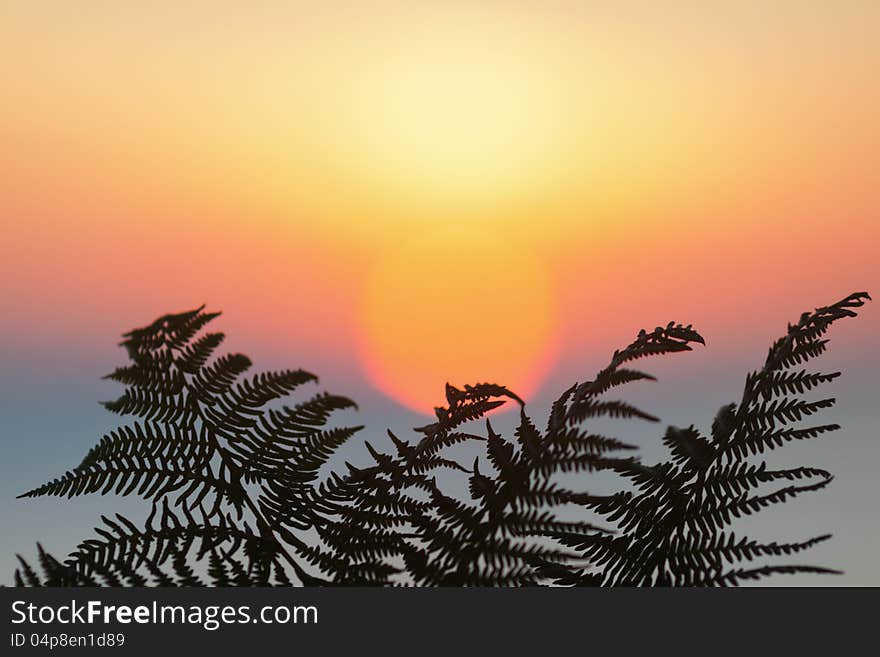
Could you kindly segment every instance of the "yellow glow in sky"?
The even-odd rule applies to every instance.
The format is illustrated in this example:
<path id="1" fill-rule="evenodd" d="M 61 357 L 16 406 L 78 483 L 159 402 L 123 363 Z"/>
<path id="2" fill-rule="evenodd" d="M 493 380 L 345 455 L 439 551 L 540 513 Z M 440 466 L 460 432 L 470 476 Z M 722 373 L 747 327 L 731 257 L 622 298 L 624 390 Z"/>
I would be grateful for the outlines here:
<path id="1" fill-rule="evenodd" d="M 565 98 L 550 67 L 539 67 L 512 46 L 504 34 L 471 34 L 459 29 L 453 46 L 432 35 L 419 35 L 419 40 L 405 40 L 384 57 L 371 57 L 357 76 L 357 81 L 344 97 L 347 105 L 340 119 L 340 127 L 354 156 L 352 174 L 393 207 L 406 207 L 411 214 L 443 214 L 450 223 L 464 216 L 472 221 L 476 215 L 521 201 L 523 195 L 547 190 L 553 160 L 563 154 L 568 119 Z"/>

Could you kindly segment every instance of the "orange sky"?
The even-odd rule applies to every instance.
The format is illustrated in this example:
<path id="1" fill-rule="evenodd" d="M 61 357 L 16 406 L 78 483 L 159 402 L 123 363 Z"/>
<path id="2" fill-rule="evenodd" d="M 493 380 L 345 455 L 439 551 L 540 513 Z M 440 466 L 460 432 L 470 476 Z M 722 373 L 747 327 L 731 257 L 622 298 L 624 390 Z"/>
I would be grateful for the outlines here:
<path id="1" fill-rule="evenodd" d="M 687 1 L 661 12 L 653 3 L 621 3 L 613 13 L 585 3 L 480 3 L 479 10 L 456 2 L 248 3 L 115 3 L 105 6 L 47 2 L 5 2 L 0 10 L 0 223 L 0 291 L 6 343 L 23 349 L 53 335 L 62 321 L 71 340 L 92 345 L 156 314 L 205 302 L 227 311 L 230 332 L 322 362 L 357 369 L 368 382 L 413 408 L 441 401 L 443 376 L 459 384 L 492 377 L 530 393 L 567 357 L 609 347 L 641 326 L 674 318 L 698 323 L 720 342 L 777 327 L 803 308 L 835 300 L 856 289 L 878 287 L 880 107 L 880 4 L 873 2 L 815 2 L 731 3 L 726 11 Z M 873 315 L 859 329 L 877 332 Z"/>

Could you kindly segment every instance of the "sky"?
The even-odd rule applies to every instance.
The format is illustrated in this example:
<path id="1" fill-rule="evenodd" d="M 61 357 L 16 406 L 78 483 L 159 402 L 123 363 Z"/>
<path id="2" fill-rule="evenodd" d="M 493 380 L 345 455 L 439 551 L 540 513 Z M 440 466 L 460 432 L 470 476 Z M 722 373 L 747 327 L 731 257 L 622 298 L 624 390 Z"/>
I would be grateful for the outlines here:
<path id="1" fill-rule="evenodd" d="M 20 501 L 14 495 L 67 470 L 117 421 L 95 403 L 119 392 L 99 378 L 124 361 L 117 336 L 162 314 L 201 305 L 220 310 L 230 349 L 249 353 L 258 368 L 303 367 L 320 375 L 323 386 L 357 399 L 375 445 L 389 426 L 404 434 L 443 401 L 443 384 L 493 380 L 515 388 L 538 414 L 573 381 L 586 379 L 639 330 L 674 320 L 695 325 L 708 340 L 705 350 L 651 364 L 661 381 L 632 394 L 667 423 L 708 423 L 719 406 L 738 397 L 746 371 L 760 366 L 768 344 L 803 312 L 861 290 L 878 293 L 880 105 L 880 4 L 871 1 L 813 2 L 302 2 L 76 3 L 8 0 L 0 5 L 0 430 L 4 456 L 0 463 L 0 572 L 10 572 L 12 551 L 29 552 L 36 537 L 64 553 L 106 507 L 106 500 Z M 825 368 L 843 369 L 832 416 L 846 431 L 781 454 L 784 460 L 806 458 L 839 474 L 828 493 L 786 506 L 783 525 L 792 538 L 831 531 L 838 536 L 809 557 L 848 570 L 836 583 L 880 585 L 877 468 L 877 310 L 869 305 L 860 317 L 836 328 Z M 646 459 L 660 458 L 658 427 L 621 429 L 636 433 Z M 773 537 L 779 520 L 754 523 Z"/>

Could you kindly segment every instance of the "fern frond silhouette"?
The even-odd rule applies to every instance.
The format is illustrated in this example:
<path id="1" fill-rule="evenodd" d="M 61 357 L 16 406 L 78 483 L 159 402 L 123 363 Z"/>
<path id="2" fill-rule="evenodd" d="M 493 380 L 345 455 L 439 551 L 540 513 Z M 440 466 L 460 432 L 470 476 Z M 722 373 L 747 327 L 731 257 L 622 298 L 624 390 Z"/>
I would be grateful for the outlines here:
<path id="1" fill-rule="evenodd" d="M 427 494 L 427 502 L 406 518 L 413 531 L 398 548 L 406 566 L 409 582 L 418 585 L 463 586 L 513 586 L 537 584 L 544 578 L 536 564 L 569 560 L 578 556 L 545 540 L 548 534 L 561 532 L 604 531 L 585 521 L 562 520 L 558 510 L 565 505 L 586 503 L 591 496 L 559 486 L 552 477 L 561 472 L 591 472 L 632 461 L 615 457 L 616 453 L 635 448 L 615 438 L 592 434 L 581 425 L 586 419 L 599 416 L 628 417 L 655 420 L 652 416 L 622 401 L 603 399 L 602 394 L 629 382 L 652 376 L 620 367 L 631 360 L 653 354 L 688 351 L 692 342 L 704 342 L 693 329 L 671 324 L 650 334 L 644 332 L 627 348 L 615 354 L 610 365 L 589 383 L 573 386 L 554 404 L 545 432 L 540 431 L 525 412 L 523 400 L 502 386 L 485 384 L 459 389 L 446 385 L 447 407 L 436 409 L 437 421 L 417 430 L 423 437 L 413 446 L 390 435 L 397 448 L 396 457 L 374 454 L 378 465 L 366 470 L 354 471 L 356 481 L 388 489 L 413 499 L 419 490 Z M 484 436 L 458 432 L 460 425 L 479 419 L 508 400 L 520 405 L 520 423 L 512 440 L 497 434 L 488 420 Z M 442 490 L 428 473 L 441 466 L 470 472 L 469 483 L 470 500 L 463 500 Z M 438 457 L 456 444 L 468 440 L 479 440 L 486 446 L 482 471 L 478 458 L 469 469 L 453 460 Z"/>
<path id="2" fill-rule="evenodd" d="M 838 376 L 798 368 L 824 353 L 831 324 L 851 316 L 871 297 L 858 292 L 835 304 L 803 315 L 770 349 L 763 368 L 748 375 L 740 401 L 721 408 L 709 432 L 669 427 L 662 438 L 670 460 L 650 467 L 641 463 L 626 440 L 593 432 L 588 425 L 596 419 L 659 421 L 657 417 L 608 394 L 630 383 L 655 378 L 632 365 L 642 358 L 689 351 L 705 341 L 693 327 L 673 323 L 640 334 L 589 381 L 571 386 L 553 404 L 542 430 L 526 412 L 525 401 L 501 385 L 446 386 L 446 406 L 436 409 L 436 421 L 419 428 L 412 443 L 389 432 L 390 451 L 365 443 L 373 463 L 320 476 L 337 451 L 363 428 L 331 425 L 335 412 L 356 407 L 351 400 L 322 391 L 294 405 L 288 398 L 317 377 L 299 369 L 245 376 L 252 362 L 240 353 L 213 357 L 225 336 L 201 331 L 220 314 L 199 309 L 163 317 L 123 336 L 130 363 L 107 376 L 126 388 L 106 409 L 136 419 L 102 438 L 75 469 L 20 496 L 139 495 L 152 509 L 142 526 L 120 515 L 102 518 L 102 525 L 62 562 L 38 546 L 38 569 L 21 558 L 14 582 L 20 586 L 192 586 L 345 585 L 516 586 L 550 584 L 561 586 L 728 586 L 777 574 L 837 572 L 816 566 L 751 564 L 755 559 L 793 555 L 829 538 L 826 534 L 791 542 L 762 542 L 732 533 L 732 521 L 829 485 L 832 474 L 816 466 L 773 469 L 753 458 L 791 442 L 810 439 L 840 429 L 837 424 L 796 424 L 834 404 L 834 398 L 802 398 Z M 600 471 L 616 473 L 628 483 L 622 491 L 597 496 L 564 484 Z M 510 438 L 497 433 L 487 414 L 510 402 L 519 406 L 520 422 Z M 466 464 L 459 457 L 464 444 L 480 445 L 481 456 Z M 450 486 L 443 472 L 458 473 L 463 485 Z M 484 431 L 468 428 L 483 419 Z"/>
<path id="3" fill-rule="evenodd" d="M 142 529 L 124 517 L 103 518 L 104 526 L 95 530 L 99 538 L 86 540 L 62 563 L 41 556 L 48 583 L 198 585 L 206 576 L 195 571 L 190 562 L 208 561 L 207 580 L 214 584 L 289 584 L 288 572 L 312 582 L 295 556 L 299 541 L 274 522 L 269 497 L 271 489 L 313 481 L 326 459 L 360 427 L 325 428 L 333 411 L 356 407 L 350 399 L 320 393 L 294 406 L 273 407 L 271 403 L 285 398 L 305 384 L 318 381 L 314 375 L 301 370 L 285 370 L 244 377 L 252 362 L 241 354 L 225 355 L 208 362 L 225 337 L 220 333 L 197 334 L 220 313 L 206 313 L 202 307 L 189 312 L 163 316 L 148 326 L 125 334 L 123 343 L 132 362 L 106 377 L 127 386 L 120 398 L 103 404 L 111 412 L 138 418 L 133 423 L 106 435 L 73 470 L 21 496 L 26 497 L 49 495 L 72 497 L 89 493 L 137 495 L 152 503 L 152 511 Z"/>
<path id="4" fill-rule="evenodd" d="M 585 503 L 613 524 L 618 531 L 613 537 L 603 533 L 575 532 L 554 534 L 561 544 L 576 550 L 600 570 L 575 571 L 557 566 L 559 583 L 599 582 L 606 585 L 667 585 L 682 586 L 729 585 L 774 574 L 831 573 L 836 571 L 811 566 L 789 565 L 736 568 L 728 566 L 760 557 L 795 554 L 829 538 L 823 535 L 792 543 L 762 543 L 737 536 L 727 529 L 733 520 L 789 500 L 801 494 L 822 489 L 830 483 L 833 475 L 822 469 L 805 467 L 771 470 L 765 462 L 750 464 L 749 458 L 793 441 L 808 439 L 840 428 L 836 423 L 797 427 L 791 425 L 835 404 L 833 397 L 805 401 L 800 395 L 839 376 L 791 369 L 820 355 L 826 347 L 822 337 L 834 321 L 857 315 L 853 309 L 862 306 L 869 295 L 860 292 L 828 307 L 804 314 L 771 348 L 763 368 L 748 375 L 740 402 L 721 407 L 707 437 L 692 426 L 684 429 L 669 427 L 663 439 L 672 457 L 666 462 L 649 467 L 633 462 L 617 464 L 617 471 L 632 482 L 636 490 Z"/>

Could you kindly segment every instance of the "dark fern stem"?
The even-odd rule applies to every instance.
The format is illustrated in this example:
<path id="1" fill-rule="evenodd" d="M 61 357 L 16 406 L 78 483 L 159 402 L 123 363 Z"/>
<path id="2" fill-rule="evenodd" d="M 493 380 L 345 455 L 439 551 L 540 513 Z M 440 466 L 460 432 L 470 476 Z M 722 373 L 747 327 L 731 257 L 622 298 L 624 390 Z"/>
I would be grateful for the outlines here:
<path id="1" fill-rule="evenodd" d="M 734 519 L 828 485 L 832 475 L 818 468 L 773 469 L 750 460 L 759 453 L 838 429 L 838 425 L 791 426 L 834 403 L 834 399 L 804 400 L 799 396 L 838 377 L 796 368 L 824 352 L 826 331 L 835 320 L 854 315 L 870 296 L 860 293 L 801 317 L 771 348 L 763 369 L 748 376 L 741 401 L 720 409 L 708 438 L 693 428 L 669 428 L 663 438 L 671 460 L 649 467 L 630 455 L 633 445 L 591 431 L 587 425 L 596 418 L 659 419 L 607 393 L 628 383 L 655 378 L 629 365 L 642 357 L 689 351 L 704 339 L 691 327 L 674 324 L 641 333 L 590 381 L 572 386 L 554 403 L 542 431 L 526 413 L 524 401 L 505 387 L 493 384 L 446 388 L 447 407 L 436 409 L 436 421 L 419 429 L 412 444 L 388 432 L 394 449 L 387 454 L 366 443 L 374 463 L 321 478 L 322 467 L 362 427 L 332 427 L 332 413 L 355 405 L 347 398 L 321 393 L 290 407 L 276 404 L 316 377 L 299 369 L 242 377 L 252 363 L 239 353 L 211 359 L 224 335 L 200 332 L 217 314 L 200 309 L 163 318 L 124 337 L 131 363 L 108 376 L 128 386 L 120 398 L 104 405 L 114 412 L 139 418 L 104 437 L 76 469 L 22 496 L 135 493 L 152 503 L 143 528 L 120 515 L 108 519 L 63 562 L 38 547 L 38 570 L 22 559 L 14 578 L 17 585 L 240 586 L 294 585 L 526 586 L 730 585 L 775 574 L 836 572 L 811 566 L 745 564 L 760 557 L 794 554 L 828 538 L 827 534 L 793 543 L 764 543 L 735 536 L 728 528 Z M 593 471 L 615 471 L 631 484 L 614 495 L 594 495 L 559 484 L 560 474 L 570 481 Z M 496 432 L 486 415 L 510 401 L 520 406 L 520 422 L 511 438 Z M 444 490 L 436 475 L 446 469 L 468 479 L 467 493 Z M 466 466 L 455 456 L 464 443 L 479 444 L 484 456 Z M 484 432 L 468 429 L 476 420 L 485 420 Z M 582 510 L 574 520 L 562 508 Z"/>

